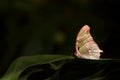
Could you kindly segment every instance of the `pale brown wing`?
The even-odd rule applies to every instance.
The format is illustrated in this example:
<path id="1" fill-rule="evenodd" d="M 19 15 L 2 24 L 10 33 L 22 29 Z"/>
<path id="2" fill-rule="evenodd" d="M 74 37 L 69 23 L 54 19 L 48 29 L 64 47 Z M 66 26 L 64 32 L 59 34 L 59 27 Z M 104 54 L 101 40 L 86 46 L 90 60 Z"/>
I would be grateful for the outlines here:
<path id="1" fill-rule="evenodd" d="M 102 50 L 100 50 L 98 46 L 94 40 L 93 39 L 90 33 L 90 27 L 87 25 L 86 25 L 82 27 L 77 36 L 76 41 L 76 53 L 75 53 L 77 57 L 87 59 L 99 59 L 100 57 L 100 52 L 102 52 Z"/>

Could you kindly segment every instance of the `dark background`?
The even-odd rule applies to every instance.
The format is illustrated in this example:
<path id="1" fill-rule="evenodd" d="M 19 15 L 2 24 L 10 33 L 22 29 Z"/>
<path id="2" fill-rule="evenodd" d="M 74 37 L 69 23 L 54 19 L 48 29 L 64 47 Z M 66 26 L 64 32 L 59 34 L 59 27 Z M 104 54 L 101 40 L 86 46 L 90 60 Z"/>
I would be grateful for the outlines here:
<path id="1" fill-rule="evenodd" d="M 101 57 L 102 58 L 120 58 L 120 52 L 119 54 L 120 46 L 119 48 L 120 42 L 120 37 L 119 33 L 120 31 L 119 27 L 120 23 L 119 1 L 120 0 L 0 0 L 0 55 L 0 75 L 2 76 L 11 63 L 13 61 L 17 58 L 21 56 L 29 55 L 48 54 L 63 54 L 74 55 L 75 49 L 75 42 L 76 36 L 81 27 L 87 24 L 91 27 L 91 33 L 94 39 L 99 46 L 104 52 Z"/>

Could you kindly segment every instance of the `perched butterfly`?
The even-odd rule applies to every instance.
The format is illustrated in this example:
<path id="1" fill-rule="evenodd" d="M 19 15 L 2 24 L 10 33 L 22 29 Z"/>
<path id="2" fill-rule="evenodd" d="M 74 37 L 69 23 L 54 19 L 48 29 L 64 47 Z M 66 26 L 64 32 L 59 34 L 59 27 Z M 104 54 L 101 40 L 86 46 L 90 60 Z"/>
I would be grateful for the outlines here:
<path id="1" fill-rule="evenodd" d="M 100 59 L 100 52 L 104 52 L 100 49 L 99 49 L 98 45 L 96 43 L 93 39 L 90 33 L 90 27 L 87 25 L 86 25 L 82 27 L 77 36 L 76 41 L 76 51 L 75 55 L 79 58 L 88 59 Z"/>

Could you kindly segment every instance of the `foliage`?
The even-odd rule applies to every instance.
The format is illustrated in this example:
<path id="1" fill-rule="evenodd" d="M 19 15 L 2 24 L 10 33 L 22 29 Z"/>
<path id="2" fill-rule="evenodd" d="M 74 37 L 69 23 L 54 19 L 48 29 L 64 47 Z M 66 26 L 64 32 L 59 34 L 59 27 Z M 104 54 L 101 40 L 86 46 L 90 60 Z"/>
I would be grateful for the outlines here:
<path id="1" fill-rule="evenodd" d="M 120 70 L 119 60 L 115 60 L 116 58 L 120 58 L 119 49 L 118 45 L 120 45 L 120 40 L 119 35 L 119 28 L 118 30 L 119 24 L 119 2 L 110 0 L 72 0 L 11 0 L 0 0 L 0 55 L 0 80 L 27 80 L 25 79 L 32 80 L 73 80 L 95 80 L 95 79 L 99 80 L 104 78 L 106 80 L 119 80 L 119 76 Z M 91 26 L 92 32 L 91 32 L 95 40 L 103 51 L 102 57 L 114 58 L 114 59 L 88 60 L 78 59 L 71 55 L 75 53 L 75 41 L 76 35 L 81 27 L 86 24 Z"/>
<path id="2" fill-rule="evenodd" d="M 105 71 L 108 66 L 105 65 L 111 65 L 111 63 L 116 62 L 118 64 L 120 61 L 118 60 L 106 59 L 94 60 L 76 59 L 75 57 L 66 55 L 52 55 L 48 54 L 50 55 L 44 55 L 30 56 L 26 56 L 18 58 L 13 62 L 7 71 L 4 75 L 0 80 L 101 80 L 105 79 L 108 73 L 106 72 Z M 101 74 L 105 73 L 104 74 L 104 75 Z M 109 76 L 109 77 L 113 78 L 110 76 Z M 114 70 L 113 68 L 112 70 Z"/>

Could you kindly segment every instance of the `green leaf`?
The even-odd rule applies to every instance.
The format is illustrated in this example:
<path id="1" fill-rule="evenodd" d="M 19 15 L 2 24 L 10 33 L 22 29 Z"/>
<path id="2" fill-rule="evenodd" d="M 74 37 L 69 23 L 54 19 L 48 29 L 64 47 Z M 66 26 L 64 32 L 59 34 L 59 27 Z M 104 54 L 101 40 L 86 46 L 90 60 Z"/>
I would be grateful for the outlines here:
<path id="1" fill-rule="evenodd" d="M 106 75 L 107 75 L 109 71 L 114 69 L 115 67 L 116 69 L 118 65 L 119 67 L 120 59 L 103 59 L 97 60 L 81 59 L 73 59 L 71 60 L 70 61 L 65 63 L 61 69 L 60 74 L 60 80 L 103 80 Z M 110 67 L 111 65 L 111 69 Z"/>
<path id="2" fill-rule="evenodd" d="M 43 71 L 42 69 L 36 69 L 34 70 L 33 70 L 26 75 L 25 74 L 22 78 L 21 76 L 19 80 L 27 80 L 28 77 L 33 73 Z"/>
<path id="3" fill-rule="evenodd" d="M 40 65 L 50 63 L 57 61 L 68 59 L 70 59 L 74 58 L 74 57 L 66 55 L 37 55 L 35 56 L 26 56 L 18 58 L 13 62 L 5 74 L 0 80 L 18 80 L 19 77 L 22 72 L 29 67 L 37 65 Z"/>
<path id="4" fill-rule="evenodd" d="M 105 78 L 100 76 L 103 70 L 101 70 L 96 73 L 89 76 L 82 79 L 80 80 L 103 80 Z"/>

